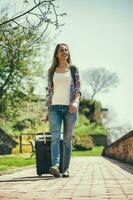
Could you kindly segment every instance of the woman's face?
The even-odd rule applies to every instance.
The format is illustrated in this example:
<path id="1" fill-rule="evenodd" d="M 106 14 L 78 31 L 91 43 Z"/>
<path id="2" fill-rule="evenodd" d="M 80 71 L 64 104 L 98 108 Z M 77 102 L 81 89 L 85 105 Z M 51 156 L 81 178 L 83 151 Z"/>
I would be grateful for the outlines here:
<path id="1" fill-rule="evenodd" d="M 60 45 L 57 52 L 56 57 L 58 57 L 59 60 L 67 60 L 68 58 L 69 53 L 67 47 L 64 45 Z"/>

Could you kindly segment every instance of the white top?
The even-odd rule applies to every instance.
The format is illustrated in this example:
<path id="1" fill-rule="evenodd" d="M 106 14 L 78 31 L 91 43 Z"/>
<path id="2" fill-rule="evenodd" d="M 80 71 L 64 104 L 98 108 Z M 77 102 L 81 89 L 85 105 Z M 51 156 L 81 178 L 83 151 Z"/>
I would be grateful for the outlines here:
<path id="1" fill-rule="evenodd" d="M 54 75 L 53 79 L 54 89 L 54 93 L 52 99 L 52 105 L 69 105 L 70 103 L 70 93 L 71 77 L 71 73 L 70 68 L 67 72 L 59 73 L 60 72 L 55 72 Z"/>

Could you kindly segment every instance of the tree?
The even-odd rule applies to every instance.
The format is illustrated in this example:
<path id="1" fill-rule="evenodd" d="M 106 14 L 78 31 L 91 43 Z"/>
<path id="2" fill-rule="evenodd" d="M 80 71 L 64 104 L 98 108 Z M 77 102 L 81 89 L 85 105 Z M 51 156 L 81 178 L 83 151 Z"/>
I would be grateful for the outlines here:
<path id="1" fill-rule="evenodd" d="M 101 102 L 94 100 L 84 99 L 82 98 L 81 102 L 80 100 L 80 105 L 79 109 L 80 113 L 84 115 L 88 118 L 91 123 L 95 123 L 94 122 L 98 125 L 98 124 L 102 124 L 103 119 L 104 117 L 102 109 L 103 110 L 101 103 Z"/>
<path id="2" fill-rule="evenodd" d="M 33 31 L 37 30 L 38 34 L 35 34 L 33 40 L 26 44 L 26 48 L 28 48 L 41 39 L 50 25 L 53 25 L 56 29 L 64 25 L 59 22 L 59 17 L 63 17 L 67 13 L 58 13 L 57 10 L 58 7 L 55 4 L 55 0 L 31 0 L 33 1 L 25 0 L 20 0 L 22 1 L 18 3 L 23 3 L 23 5 L 26 8 L 20 11 L 19 10 L 19 14 L 16 9 L 15 12 L 16 12 L 13 17 L 8 18 L 8 14 L 10 13 L 11 8 L 8 8 L 8 6 L 1 8 L 1 17 L 0 24 L 1 34 L 5 36 L 8 42 L 8 46 L 9 44 L 12 48 L 10 40 L 11 36 L 11 30 L 16 26 L 18 26 L 23 32 L 25 35 L 27 32 L 27 30 Z M 7 35 L 7 31 L 6 26 L 8 26 L 8 33 Z M 0 46 L 5 47 L 1 42 Z"/>
<path id="3" fill-rule="evenodd" d="M 14 16 L 10 16 L 11 8 L 10 6 L 0 7 L 1 14 L 0 19 L 0 76 L 0 113 L 9 116 L 11 113 L 16 115 L 19 107 L 24 105 L 25 102 L 37 98 L 34 93 L 36 77 L 40 77 L 45 78 L 45 69 L 40 60 L 41 54 L 40 56 L 41 49 L 43 53 L 43 58 L 45 58 L 47 54 L 47 46 L 49 49 L 49 42 L 47 38 L 47 31 L 50 25 L 53 25 L 56 29 L 63 25 L 59 23 L 59 17 L 65 16 L 65 13 L 58 14 L 57 9 L 58 8 L 55 4 L 55 0 L 36 0 L 30 1 L 26 0 L 22 0 L 18 3 L 23 3 L 23 7 L 19 10 L 17 5 L 17 9 L 14 13 Z"/>
<path id="4" fill-rule="evenodd" d="M 30 100 L 31 98 L 35 98 L 34 91 L 34 78 L 38 76 L 42 76 L 43 75 L 43 71 L 42 66 L 36 59 L 36 58 L 40 52 L 39 51 L 40 46 L 41 45 L 37 44 L 27 49 L 26 44 L 33 39 L 33 38 L 36 33 L 32 30 L 33 31 L 29 30 L 28 29 L 26 34 L 23 32 L 19 26 L 18 26 L 10 30 L 10 43 L 9 45 L 8 41 L 4 35 L 0 34 L 0 40 L 1 40 L 4 47 L 0 49 L 0 113 L 5 113 L 3 114 L 9 115 L 9 111 L 12 111 L 13 114 L 17 110 L 17 106 L 22 106 L 24 102 Z M 8 27 L 6 24 L 6 29 L 8 34 Z"/>
<path id="5" fill-rule="evenodd" d="M 49 48 L 49 41 L 47 38 L 46 31 L 51 24 L 57 28 L 62 25 L 58 21 L 58 17 L 63 15 L 66 13 L 58 14 L 57 12 L 57 8 L 55 5 L 54 0 L 41 0 L 27 1 L 22 0 L 23 4 L 27 6 L 22 11 L 15 10 L 14 16 L 9 18 L 10 8 L 6 7 L 1 7 L 0 30 L 0 46 L 3 48 L 0 48 L 0 113 L 8 116 L 12 113 L 13 115 L 17 113 L 18 107 L 22 106 L 25 102 L 36 98 L 34 93 L 35 85 L 35 78 L 39 77 L 45 78 L 45 68 L 41 64 L 39 58 L 41 57 L 40 52 L 43 51 L 43 57 L 47 56 L 47 48 Z"/>
<path id="6" fill-rule="evenodd" d="M 91 95 L 91 99 L 94 99 L 94 97 L 97 93 L 101 92 L 105 92 L 109 91 L 110 88 L 117 86 L 117 85 L 119 81 L 119 79 L 116 73 L 112 73 L 104 68 L 91 68 L 88 70 L 83 71 L 83 78 L 84 82 L 87 87 L 87 89 Z"/>

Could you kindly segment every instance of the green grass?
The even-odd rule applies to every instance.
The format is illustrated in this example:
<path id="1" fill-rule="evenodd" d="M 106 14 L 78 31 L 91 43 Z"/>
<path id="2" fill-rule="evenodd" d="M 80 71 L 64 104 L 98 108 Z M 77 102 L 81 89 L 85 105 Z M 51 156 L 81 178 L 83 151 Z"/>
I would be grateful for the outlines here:
<path id="1" fill-rule="evenodd" d="M 104 147 L 102 146 L 95 146 L 91 149 L 93 150 L 78 151 L 74 151 L 72 152 L 72 156 L 101 156 L 102 151 Z"/>
<path id="2" fill-rule="evenodd" d="M 31 160 L 30 157 L 29 153 L 27 156 L 22 154 L 23 155 L 19 154 L 21 155 L 11 155 L 1 156 L 0 159 L 0 174 L 1 174 L 9 170 L 11 170 L 19 167 L 23 167 L 35 164 L 35 158 L 34 156 Z"/>

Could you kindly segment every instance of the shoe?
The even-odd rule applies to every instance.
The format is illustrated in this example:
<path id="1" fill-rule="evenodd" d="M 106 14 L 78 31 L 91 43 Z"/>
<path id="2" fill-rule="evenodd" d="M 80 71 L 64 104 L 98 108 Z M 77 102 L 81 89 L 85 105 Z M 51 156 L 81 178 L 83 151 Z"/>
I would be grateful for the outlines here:
<path id="1" fill-rule="evenodd" d="M 62 178 L 66 178 L 70 177 L 70 174 L 68 170 L 67 170 L 62 174 Z"/>
<path id="2" fill-rule="evenodd" d="M 59 168 L 56 164 L 55 166 L 50 167 L 49 172 L 51 174 L 55 177 L 57 178 L 60 177 L 60 173 Z"/>

